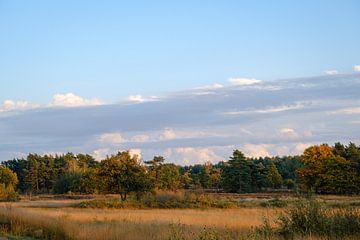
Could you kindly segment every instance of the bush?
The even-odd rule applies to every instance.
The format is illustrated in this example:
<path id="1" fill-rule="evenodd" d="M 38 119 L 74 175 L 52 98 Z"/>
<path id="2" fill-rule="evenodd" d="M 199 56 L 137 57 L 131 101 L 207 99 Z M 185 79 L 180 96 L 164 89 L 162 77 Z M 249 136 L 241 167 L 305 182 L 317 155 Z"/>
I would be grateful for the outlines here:
<path id="1" fill-rule="evenodd" d="M 178 208 L 198 208 L 202 209 L 211 208 L 234 208 L 238 207 L 238 203 L 235 201 L 218 199 L 205 194 L 190 193 L 182 191 L 172 192 L 163 191 L 159 191 L 153 194 L 149 193 L 143 195 L 141 199 L 137 199 L 134 195 L 127 200 L 122 202 L 116 199 L 110 200 L 97 200 L 85 201 L 78 204 L 74 207 L 87 208 L 159 208 L 163 209 Z"/>
<path id="2" fill-rule="evenodd" d="M 260 205 L 262 207 L 268 207 L 283 208 L 287 206 L 289 204 L 284 200 L 282 200 L 278 198 L 275 198 L 265 202 L 261 202 Z"/>
<path id="3" fill-rule="evenodd" d="M 284 181 L 284 185 L 288 188 L 286 189 L 294 189 L 295 185 L 295 181 L 292 179 L 288 179 Z"/>
<path id="4" fill-rule="evenodd" d="M 5 184 L 0 184 L 0 201 L 15 201 L 19 200 L 19 196 L 17 192 L 15 191 L 13 186 L 11 185 L 5 186 Z"/>
<path id="5" fill-rule="evenodd" d="M 283 214 L 279 216 L 277 223 L 277 227 L 271 229 L 269 222 L 265 222 L 263 226 L 256 231 L 268 236 L 271 233 L 280 235 L 287 239 L 292 239 L 298 236 L 314 236 L 324 237 L 328 239 L 338 239 L 346 237 L 357 236 L 360 234 L 360 215 L 359 211 L 351 208 L 332 209 L 321 206 L 319 202 L 312 200 L 298 201 L 293 207 L 289 209 Z"/>

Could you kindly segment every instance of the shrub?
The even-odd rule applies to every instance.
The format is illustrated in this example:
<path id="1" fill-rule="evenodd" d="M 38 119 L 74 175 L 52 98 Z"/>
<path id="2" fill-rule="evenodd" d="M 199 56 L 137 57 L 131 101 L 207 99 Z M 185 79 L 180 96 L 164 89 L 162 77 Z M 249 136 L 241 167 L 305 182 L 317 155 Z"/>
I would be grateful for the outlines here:
<path id="1" fill-rule="evenodd" d="M 187 193 L 183 191 L 172 192 L 160 191 L 154 194 L 148 193 L 143 195 L 141 199 L 138 199 L 134 197 L 129 197 L 127 201 L 111 200 L 97 200 L 85 201 L 75 205 L 75 207 L 86 208 L 160 208 L 164 209 L 175 208 L 198 208 L 202 209 L 211 208 L 234 208 L 238 207 L 238 203 L 235 201 L 218 199 L 205 194 Z"/>
<path id="2" fill-rule="evenodd" d="M 268 207 L 283 208 L 287 206 L 288 205 L 286 201 L 284 200 L 282 200 L 278 198 L 275 198 L 265 202 L 261 202 L 260 205 L 262 207 Z"/>
<path id="3" fill-rule="evenodd" d="M 17 192 L 15 191 L 13 186 L 11 185 L 5 186 L 5 184 L 0 184 L 0 201 L 17 201 L 19 198 L 19 196 Z"/>
<path id="4" fill-rule="evenodd" d="M 270 234 L 277 234 L 282 236 L 286 239 L 293 239 L 298 236 L 314 236 L 324 237 L 328 239 L 338 239 L 347 237 L 358 236 L 360 233 L 360 214 L 358 210 L 351 208 L 332 209 L 322 206 L 319 202 L 312 200 L 307 200 L 305 201 L 299 201 L 291 208 L 287 210 L 284 214 L 280 215 L 277 221 L 277 227 L 271 228 L 269 222 L 265 221 L 263 226 L 257 229 L 257 232 L 267 236 Z"/>

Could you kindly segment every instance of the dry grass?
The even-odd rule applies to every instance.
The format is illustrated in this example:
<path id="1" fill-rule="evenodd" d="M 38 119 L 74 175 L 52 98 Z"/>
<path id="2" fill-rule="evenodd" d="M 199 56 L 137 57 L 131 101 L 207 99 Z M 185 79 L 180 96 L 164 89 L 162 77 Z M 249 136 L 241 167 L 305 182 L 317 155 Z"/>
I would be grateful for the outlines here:
<path id="1" fill-rule="evenodd" d="M 175 223 L 196 226 L 200 227 L 204 226 L 220 228 L 243 229 L 248 229 L 253 226 L 258 226 L 262 224 L 264 216 L 265 217 L 272 219 L 277 210 L 261 208 L 257 209 L 253 208 L 249 209 L 226 209 L 222 210 L 216 209 L 204 210 L 184 209 L 186 210 L 174 209 L 133 210 L 124 209 L 116 210 L 80 209 L 69 208 L 55 209 L 44 209 L 40 208 L 34 209 L 25 209 L 29 215 L 40 214 L 47 218 L 58 218 L 65 217 L 69 220 L 84 223 L 97 221 L 98 222 L 122 222 L 145 223 L 168 224 Z"/>
<path id="2" fill-rule="evenodd" d="M 257 208 L 231 209 L 210 209 L 206 210 L 184 209 L 165 209 L 137 210 L 121 209 L 117 210 L 91 209 L 84 209 L 70 208 L 65 206 L 73 204 L 75 200 L 57 201 L 49 201 L 23 202 L 7 204 L 2 203 L 0 206 L 0 215 L 9 217 L 15 220 L 19 228 L 16 232 L 21 233 L 21 228 L 25 228 L 28 223 L 40 229 L 44 226 L 51 229 L 58 229 L 57 232 L 63 232 L 72 239 L 167 239 L 177 231 L 180 231 L 185 239 L 193 239 L 193 237 L 201 232 L 204 227 L 215 229 L 221 233 L 230 234 L 238 239 L 245 238 L 252 227 L 261 225 L 263 221 L 263 217 L 273 218 L 277 211 L 273 209 Z"/>
<path id="3" fill-rule="evenodd" d="M 150 239 L 166 240 L 187 239 L 210 239 L 208 235 L 202 236 L 204 227 L 214 230 L 219 237 L 211 239 L 262 239 L 255 236 L 251 236 L 252 228 L 263 224 L 264 216 L 272 222 L 283 209 L 254 207 L 248 208 L 224 209 L 142 209 L 111 209 L 71 208 L 74 204 L 85 200 L 52 200 L 24 201 L 13 203 L 0 203 L 0 232 L 2 227 L 7 228 L 5 223 L 11 219 L 12 233 L 16 235 L 22 235 L 26 234 L 51 239 L 121 239 L 127 240 Z M 319 199 L 326 201 L 351 202 L 358 201 L 360 198 L 329 196 Z M 311 237 L 302 239 L 320 239 Z"/>

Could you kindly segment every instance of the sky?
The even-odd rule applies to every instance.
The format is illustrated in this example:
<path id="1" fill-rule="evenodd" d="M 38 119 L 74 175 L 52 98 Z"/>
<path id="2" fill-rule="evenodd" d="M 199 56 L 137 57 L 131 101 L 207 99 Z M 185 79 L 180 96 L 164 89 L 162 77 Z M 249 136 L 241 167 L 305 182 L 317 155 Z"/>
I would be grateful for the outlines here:
<path id="1" fill-rule="evenodd" d="M 190 164 L 227 159 L 233 149 L 240 148 L 249 156 L 300 154 L 307 146 L 324 142 L 332 144 L 338 141 L 360 143 L 360 32 L 358 28 L 360 21 L 360 1 L 177 1 L 101 1 L 20 1 L 0 0 L 0 159 L 4 160 L 34 152 L 41 153 L 87 152 L 100 159 L 119 150 L 130 149 L 146 160 L 155 155 L 163 155 L 170 161 L 182 164 Z"/>

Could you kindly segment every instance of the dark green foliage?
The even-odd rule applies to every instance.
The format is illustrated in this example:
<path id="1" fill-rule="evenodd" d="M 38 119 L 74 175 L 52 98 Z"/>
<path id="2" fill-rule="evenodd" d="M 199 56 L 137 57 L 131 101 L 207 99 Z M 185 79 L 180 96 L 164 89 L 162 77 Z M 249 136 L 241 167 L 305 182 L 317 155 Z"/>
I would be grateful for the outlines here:
<path id="1" fill-rule="evenodd" d="M 164 163 L 165 159 L 161 156 L 156 156 L 150 161 L 145 161 L 145 165 L 146 163 L 148 165 L 149 175 L 152 187 L 156 189 L 169 190 L 176 190 L 181 188 L 181 179 L 180 174 L 179 167 L 174 164 L 170 163 Z"/>
<path id="2" fill-rule="evenodd" d="M 284 181 L 284 185 L 288 188 L 286 189 L 294 189 L 295 185 L 295 181 L 292 179 L 287 179 Z"/>
<path id="3" fill-rule="evenodd" d="M 268 184 L 274 188 L 279 188 L 281 185 L 283 180 L 282 177 L 276 167 L 274 163 L 272 163 L 268 172 L 267 175 Z"/>
<path id="4" fill-rule="evenodd" d="M 8 167 L 16 173 L 19 179 L 18 189 L 22 192 L 33 193 L 39 193 L 66 192 L 71 190 L 59 190 L 59 186 L 64 185 L 64 179 L 68 177 L 72 174 L 77 175 L 74 173 L 84 173 L 85 178 L 87 176 L 86 172 L 96 168 L 99 164 L 89 155 L 80 154 L 76 155 L 70 153 L 63 155 L 45 155 L 41 156 L 37 154 L 29 154 L 27 159 L 14 159 L 3 162 L 3 165 Z M 89 181 L 88 185 L 92 185 Z M 55 184 L 57 189 L 55 191 Z M 80 189 L 84 189 L 81 186 Z M 78 192 L 83 190 L 79 190 Z"/>
<path id="5" fill-rule="evenodd" d="M 53 190 L 55 194 L 62 194 L 71 192 L 75 193 L 79 193 L 82 192 L 81 185 L 82 174 L 81 173 L 71 172 L 64 175 L 63 175 L 57 180 Z"/>
<path id="6" fill-rule="evenodd" d="M 222 186 L 225 191 L 242 193 L 247 192 L 253 192 L 259 180 L 257 174 L 258 174 L 257 169 L 253 161 L 247 160 L 242 152 L 238 150 L 235 150 L 230 158 L 227 165 L 226 164 L 222 173 Z M 252 181 L 254 178 L 256 182 Z"/>
<path id="7" fill-rule="evenodd" d="M 18 178 L 19 182 L 17 186 L 17 187 L 20 191 L 24 191 L 27 189 L 27 185 L 25 181 L 26 172 L 27 164 L 27 160 L 23 159 L 12 159 L 14 160 L 10 160 L 2 162 L 2 165 L 9 168 L 10 169 L 14 172 L 15 172 Z"/>
<path id="8" fill-rule="evenodd" d="M 158 184 L 157 182 L 158 189 L 169 190 L 176 190 L 181 188 L 181 184 L 179 171 L 178 167 L 174 164 L 164 164 L 160 166 L 158 180 Z"/>
<path id="9" fill-rule="evenodd" d="M 303 190 L 309 192 L 340 194 L 352 194 L 360 192 L 360 148 L 353 143 L 345 146 L 337 142 L 333 147 L 325 144 L 308 148 L 302 156 L 246 158 L 240 150 L 235 150 L 228 161 L 222 161 L 216 164 L 208 162 L 204 164 L 196 164 L 192 166 L 179 166 L 172 163 L 165 163 L 165 159 L 161 156 L 156 156 L 150 161 L 144 161 L 145 165 L 141 163 L 140 159 L 134 158 L 125 152 L 118 153 L 99 162 L 89 155 L 68 153 L 61 155 L 47 155 L 29 154 L 26 159 L 15 159 L 2 162 L 3 166 L 7 167 L 17 174 L 19 182 L 14 188 L 23 193 L 31 194 L 52 193 L 62 193 L 71 192 L 92 194 L 101 193 L 120 193 L 126 200 L 126 195 L 131 192 L 137 192 L 139 198 L 142 193 L 155 190 L 153 189 L 175 191 L 183 188 L 210 191 L 220 191 L 241 193 L 271 191 L 277 188 Z"/>
<path id="10" fill-rule="evenodd" d="M 80 185 L 81 193 L 91 194 L 95 194 L 100 192 L 102 188 L 102 183 L 101 183 L 97 168 L 88 168 L 81 176 Z"/>

